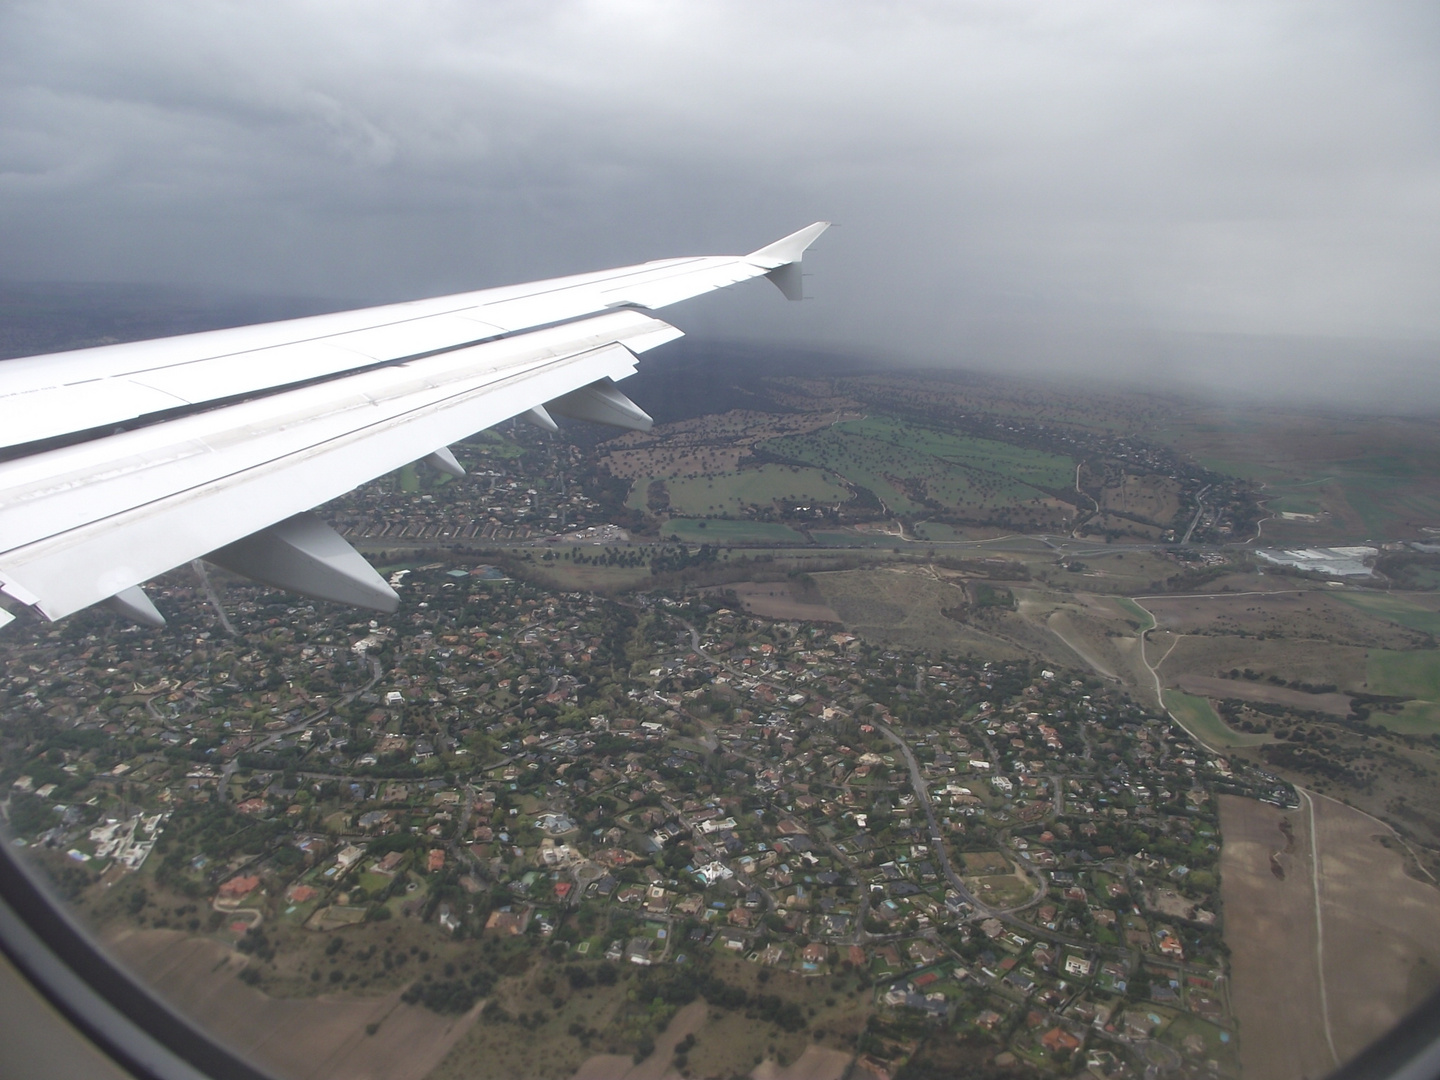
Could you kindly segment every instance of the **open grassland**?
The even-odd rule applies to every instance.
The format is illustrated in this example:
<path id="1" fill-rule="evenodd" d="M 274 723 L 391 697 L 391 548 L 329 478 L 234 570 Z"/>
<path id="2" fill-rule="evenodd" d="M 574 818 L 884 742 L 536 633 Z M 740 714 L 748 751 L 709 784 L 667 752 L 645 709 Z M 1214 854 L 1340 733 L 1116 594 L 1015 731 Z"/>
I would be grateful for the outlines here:
<path id="1" fill-rule="evenodd" d="M 1037 552 L 1026 559 L 1037 576 L 1050 578 L 1056 585 L 1084 592 L 1138 594 L 1152 591 L 1180 568 L 1164 552 L 1108 548 L 1082 549 L 1066 559 L 1067 570 L 1057 566 L 1054 551 Z"/>
<path id="2" fill-rule="evenodd" d="M 966 885 L 977 897 L 986 903 L 1000 908 L 1011 907 L 1024 903 L 1032 898 L 1035 892 L 1034 885 L 1017 872 L 1012 874 L 980 876 L 963 876 Z"/>
<path id="3" fill-rule="evenodd" d="M 1389 828 L 1360 812 L 1325 796 L 1313 796 L 1314 825 L 1319 855 L 1321 917 L 1324 922 L 1324 976 L 1329 999 L 1329 1012 L 1336 1048 L 1343 1061 L 1390 1028 L 1440 983 L 1440 893 L 1431 882 L 1407 875 L 1403 853 L 1393 845 Z M 1298 819 L 1306 807 L 1291 816 Z"/>
<path id="4" fill-rule="evenodd" d="M 973 526 L 959 527 L 940 522 L 925 521 L 914 524 L 909 537 L 914 541 L 932 543 L 961 543 L 970 544 L 1011 535 L 1010 531 L 994 526 Z"/>
<path id="5" fill-rule="evenodd" d="M 938 431 L 883 417 L 875 417 L 836 425 L 836 430 L 866 438 L 874 439 L 971 470 L 990 472 L 1042 488 L 1064 488 L 1073 483 L 1073 463 L 1070 459 L 1039 450 L 1021 447 L 986 439 Z"/>
<path id="6" fill-rule="evenodd" d="M 1187 673 L 1216 677 L 1248 668 L 1263 677 L 1274 676 L 1285 682 L 1296 681 L 1313 685 L 1336 685 L 1341 692 L 1366 691 L 1366 651 L 1363 647 L 1320 641 L 1306 641 L 1301 648 L 1292 640 L 1232 636 L 1188 635 L 1181 638 L 1166 658 L 1163 669 L 1169 681 L 1176 681 Z"/>
<path id="7" fill-rule="evenodd" d="M 1317 973 L 1315 903 L 1309 860 L 1309 831 L 1304 817 L 1239 796 L 1220 795 L 1219 804 L 1222 838 L 1221 893 L 1225 916 L 1225 938 L 1231 954 L 1231 999 L 1239 1021 L 1242 1073 L 1246 1080 L 1297 1080 L 1329 1074 L 1337 1063 L 1328 1051 Z M 1280 830 L 1283 821 L 1289 821 L 1293 842 Z M 1272 872 L 1272 855 L 1280 871 Z"/>
<path id="8" fill-rule="evenodd" d="M 835 505 L 851 500 L 852 492 L 840 483 L 832 473 L 822 469 L 770 464 L 736 471 L 667 479 L 665 483 L 671 513 L 686 516 L 738 515 L 750 508 L 767 508 L 782 502 L 804 505 Z M 637 481 L 636 489 L 641 490 L 646 481 Z"/>
<path id="9" fill-rule="evenodd" d="M 1391 1027 L 1440 981 L 1440 893 L 1431 883 L 1406 875 L 1406 859 L 1386 826 L 1358 810 L 1322 796 L 1305 796 L 1299 809 L 1286 811 L 1247 799 L 1222 794 L 1220 808 L 1223 843 L 1221 862 L 1222 897 L 1233 968 L 1232 997 L 1241 1026 L 1240 1052 L 1246 1080 L 1290 1080 L 1327 1073 Z M 1314 846 L 1319 868 L 1312 861 L 1312 799 Z M 1280 830 L 1288 822 L 1290 837 Z M 1325 999 L 1319 994 L 1323 975 Z"/>
<path id="10" fill-rule="evenodd" d="M 1385 619 L 1410 628 L 1433 634 L 1440 634 L 1440 597 L 1424 595 L 1407 596 L 1390 593 L 1364 592 L 1348 590 L 1334 594 L 1335 598 L 1378 618 Z"/>
<path id="11" fill-rule="evenodd" d="M 1146 597 L 1141 601 L 1155 616 L 1160 627 L 1179 633 L 1240 636 L 1264 640 L 1289 639 L 1296 641 L 1336 642 L 1372 648 L 1412 648 L 1424 643 L 1424 638 L 1398 622 L 1342 601 L 1342 594 L 1318 590 L 1280 589 L 1272 592 L 1225 595 Z"/>
<path id="12" fill-rule="evenodd" d="M 1315 693 L 1278 686 L 1268 682 L 1245 679 L 1230 679 L 1186 674 L 1175 680 L 1182 691 L 1212 699 L 1231 699 L 1280 705 L 1309 712 L 1321 712 L 1344 718 L 1350 713 L 1352 699 L 1347 695 L 1336 693 Z"/>
<path id="13" fill-rule="evenodd" d="M 788 581 L 747 581 L 725 586 L 724 591 L 733 592 L 746 611 L 768 618 L 822 622 L 841 622 L 838 613 L 818 600 L 818 589 L 815 597 L 804 595 L 802 590 L 796 583 Z"/>
<path id="14" fill-rule="evenodd" d="M 1164 693 L 1165 705 L 1174 717 L 1189 731 L 1210 746 L 1223 749 L 1255 745 L 1271 741 L 1271 736 L 1234 731 L 1222 721 L 1207 698 L 1167 689 Z"/>
<path id="15" fill-rule="evenodd" d="M 767 1080 L 840 1080 L 854 1053 L 841 1047 L 863 1030 L 870 999 L 853 978 L 804 978 L 729 957 L 716 957 L 715 967 L 730 983 L 754 991 L 777 993 L 804 1006 L 812 1031 L 786 1032 L 759 1016 L 706 1006 L 702 999 L 682 1007 L 655 1039 L 655 1051 L 638 1063 L 630 1055 L 594 1054 L 570 1072 L 578 1080 L 674 1080 L 681 1075 L 675 1059 L 676 1045 L 693 1035 L 693 1043 L 686 1054 L 685 1071 L 697 1077 L 733 1077 L 750 1075 Z M 509 1070 L 494 1060 L 485 1034 L 477 1031 L 447 1062 L 436 1078 L 458 1078 L 567 1075 L 538 1065 L 543 1058 L 552 1054 L 531 1034 L 517 1029 L 517 1048 L 504 1051 Z M 552 1024 L 569 1021 L 568 1004 Z M 571 996 L 572 1003 L 594 992 Z M 562 1046 L 571 1040 L 556 1039 Z M 760 983 L 762 972 L 769 982 Z"/>
<path id="16" fill-rule="evenodd" d="M 827 605 L 839 615 L 846 627 L 873 641 L 904 646 L 974 654 L 986 659 L 1011 659 L 1025 656 L 1028 650 L 990 632 L 947 616 L 944 612 L 964 610 L 970 601 L 963 587 L 939 580 L 923 568 L 895 568 L 817 573 L 812 576 Z"/>
<path id="17" fill-rule="evenodd" d="M 274 1070 L 278 1075 L 353 1080 L 417 1080 L 429 1074 L 478 1017 L 478 1006 L 463 1017 L 446 1017 L 400 1002 L 400 991 L 373 996 L 322 995 L 296 999 L 270 997 L 242 983 L 237 976 L 245 965 L 244 959 L 217 942 L 174 930 L 123 930 L 110 943 L 121 959 L 180 1011 L 246 1057 Z M 366 1034 L 369 1024 L 376 1024 L 376 1035 Z"/>
<path id="18" fill-rule="evenodd" d="M 1124 611 L 1133 617 L 1135 621 L 1134 628 L 1138 631 L 1144 631 L 1157 626 L 1157 621 L 1148 609 L 1142 607 L 1135 601 L 1127 597 L 1116 597 L 1113 602 Z"/>
<path id="19" fill-rule="evenodd" d="M 916 513 L 937 505 L 951 513 L 985 515 L 1000 509 L 1020 510 L 1049 519 L 1067 516 L 1069 508 L 1050 497 L 1046 491 L 1069 489 L 1073 484 L 1073 465 L 1068 458 L 989 440 L 945 433 L 880 417 L 834 425 L 800 436 L 784 437 L 761 444 L 771 454 L 828 470 L 869 491 L 893 512 Z"/>
<path id="20" fill-rule="evenodd" d="M 863 531 L 823 530 L 813 529 L 808 533 L 816 543 L 831 547 L 865 548 L 869 549 L 898 547 L 900 543 L 899 538 L 892 534 L 876 531 Z"/>
<path id="21" fill-rule="evenodd" d="M 1405 652 L 1372 649 L 1367 660 L 1367 679 L 1371 692 L 1440 703 L 1440 650 L 1420 650 Z"/>
<path id="22" fill-rule="evenodd" d="M 1210 468 L 1229 474 L 1261 482 L 1270 511 L 1319 515 L 1317 522 L 1268 520 L 1264 527 L 1266 540 L 1319 543 L 1420 537 L 1425 526 L 1440 526 L 1440 433 L 1429 419 L 1385 417 L 1328 417 L 1266 409 L 1218 415 L 1195 411 L 1155 431 Z"/>
<path id="23" fill-rule="evenodd" d="M 1427 736 L 1440 732 L 1440 703 L 1432 701 L 1411 700 L 1403 704 L 1398 713 L 1371 712 L 1370 720 L 1400 734 Z"/>
<path id="24" fill-rule="evenodd" d="M 1140 476 L 1124 474 L 1113 483 L 1100 488 L 1099 504 L 1103 509 L 1143 517 L 1162 526 L 1173 522 L 1182 509 L 1182 485 L 1172 478 L 1152 475 Z"/>
<path id="25" fill-rule="evenodd" d="M 754 444 L 784 435 L 800 434 L 860 414 L 826 407 L 828 402 L 807 401 L 802 404 L 805 411 L 782 413 L 736 410 L 657 425 L 650 433 L 631 432 L 612 438 L 602 445 L 600 463 L 614 475 L 632 480 L 703 475 L 735 471 Z"/>

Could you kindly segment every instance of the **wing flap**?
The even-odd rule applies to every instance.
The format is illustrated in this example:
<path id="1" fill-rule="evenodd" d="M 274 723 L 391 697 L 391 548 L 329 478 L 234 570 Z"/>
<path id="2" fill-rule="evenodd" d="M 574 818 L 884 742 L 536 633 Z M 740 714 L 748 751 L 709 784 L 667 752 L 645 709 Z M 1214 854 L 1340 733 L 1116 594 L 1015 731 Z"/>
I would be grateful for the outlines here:
<path id="1" fill-rule="evenodd" d="M 759 276 L 796 259 L 826 225 L 820 222 L 747 256 L 714 256 L 670 259 L 533 283 L 275 323 L 0 362 L 0 449 L 21 447 L 107 427 L 130 424 L 176 408 L 225 401 L 238 396 L 265 393 L 317 379 L 341 376 L 368 366 L 467 347 L 486 340 L 626 306 L 654 309 Z"/>
<path id="2" fill-rule="evenodd" d="M 605 378 L 620 380 L 632 373 L 637 360 L 628 343 L 643 347 L 679 332 L 639 312 L 620 312 L 311 386 L 0 464 L 0 530 L 8 549 L 0 553 L 0 588 L 54 620 L 353 489 L 360 484 L 547 401 Z"/>
<path id="3" fill-rule="evenodd" d="M 637 427 L 650 418 L 613 386 L 634 371 L 637 354 L 681 335 L 674 327 L 631 309 L 661 307 L 795 264 L 826 223 L 819 223 L 748 255 L 670 259 L 533 283 L 275 323 L 0 362 L 0 591 L 54 620 L 110 597 L 132 597 L 140 582 L 283 523 L 372 479 L 511 417 L 522 415 L 553 431 L 547 408 Z M 312 544 L 304 550 L 324 562 L 329 548 Z M 126 611 L 145 613 L 137 599 Z M 0 627 L 12 615 L 0 607 Z"/>

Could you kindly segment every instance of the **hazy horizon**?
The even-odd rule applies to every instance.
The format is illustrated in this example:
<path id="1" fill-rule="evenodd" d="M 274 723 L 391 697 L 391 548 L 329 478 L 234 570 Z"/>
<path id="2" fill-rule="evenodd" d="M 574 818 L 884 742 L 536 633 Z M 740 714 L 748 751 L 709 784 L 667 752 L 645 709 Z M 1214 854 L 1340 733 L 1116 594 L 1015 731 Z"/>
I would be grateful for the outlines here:
<path id="1" fill-rule="evenodd" d="M 176 282 L 266 295 L 395 298 L 452 292 L 673 255 L 748 251 L 820 217 L 840 223 L 807 256 L 809 302 L 788 305 L 765 284 L 666 310 L 692 336 L 795 342 L 924 361 L 1228 385 L 1248 393 L 1294 390 L 1338 404 L 1440 399 L 1427 367 L 1440 351 L 1440 272 L 1439 9 L 1419 3 L 971 3 L 617 4 L 560 0 L 539 4 L 350 6 L 342 19 L 326 4 L 8 5 L 0 17 L 0 235 L 12 277 L 61 281 Z"/>
<path id="2" fill-rule="evenodd" d="M 685 338 L 643 358 L 642 369 L 693 359 L 705 351 L 783 349 L 787 354 L 867 367 L 917 371 L 942 370 L 1104 389 L 1126 389 L 1141 393 L 1175 393 L 1232 407 L 1280 407 L 1348 413 L 1424 415 L 1440 412 L 1440 372 L 1436 343 L 1230 334 L 1139 334 L 1115 328 L 1081 337 L 1056 326 L 977 325 L 956 340 L 948 355 L 905 356 L 870 347 L 808 341 L 789 336 L 765 340 L 724 333 L 725 327 L 694 329 L 703 299 L 668 317 L 687 332 Z M 0 279 L 0 358 L 34 355 L 105 343 L 103 339 L 134 340 L 295 317 L 403 299 L 350 299 L 286 296 L 134 282 L 19 282 Z M 1300 355 L 1308 366 L 1304 380 L 1293 377 L 1288 359 Z M 747 287 L 768 301 L 772 287 L 760 282 Z M 70 330 L 51 325 L 62 310 Z"/>

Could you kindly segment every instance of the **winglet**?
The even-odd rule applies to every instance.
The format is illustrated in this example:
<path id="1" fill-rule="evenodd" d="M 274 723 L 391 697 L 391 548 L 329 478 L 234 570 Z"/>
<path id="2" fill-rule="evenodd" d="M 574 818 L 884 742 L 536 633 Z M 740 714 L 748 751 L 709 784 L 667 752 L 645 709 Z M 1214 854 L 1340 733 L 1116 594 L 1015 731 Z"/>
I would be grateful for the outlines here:
<path id="1" fill-rule="evenodd" d="M 746 256 L 747 260 L 773 269 L 787 264 L 799 262 L 805 250 L 830 226 L 831 222 L 821 221 L 812 224 L 753 252 Z"/>

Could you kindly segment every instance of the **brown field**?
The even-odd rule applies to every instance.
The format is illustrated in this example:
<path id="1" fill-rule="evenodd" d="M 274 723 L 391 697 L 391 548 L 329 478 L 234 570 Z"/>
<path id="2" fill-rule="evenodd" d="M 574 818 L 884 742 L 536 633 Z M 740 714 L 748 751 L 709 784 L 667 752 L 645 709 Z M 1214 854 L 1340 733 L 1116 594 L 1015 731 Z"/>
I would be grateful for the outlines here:
<path id="1" fill-rule="evenodd" d="M 1215 699 L 1229 698 L 1274 704 L 1309 711 L 1324 712 L 1343 717 L 1350 713 L 1351 697 L 1340 693 L 1314 694 L 1247 679 L 1229 679 L 1185 674 L 1173 680 L 1178 687 L 1188 693 Z"/>
<path id="2" fill-rule="evenodd" d="M 1440 983 L 1440 889 L 1406 875 L 1403 856 L 1380 843 L 1392 833 L 1380 822 L 1326 796 L 1312 797 L 1320 858 L 1322 911 L 1324 920 L 1326 977 L 1332 1026 L 1337 1050 L 1342 1058 L 1349 1058 L 1390 1027 Z"/>
<path id="3" fill-rule="evenodd" d="M 1241 797 L 1219 795 L 1222 838 L 1221 890 L 1225 921 L 1225 939 L 1231 950 L 1232 974 L 1231 1000 L 1239 1022 L 1240 1056 L 1245 1080 L 1294 1080 L 1325 1075 L 1337 1065 L 1327 1050 L 1316 965 L 1316 928 L 1309 856 L 1309 833 L 1303 816 Z M 1286 852 L 1287 840 L 1279 825 L 1288 818 L 1295 834 L 1294 851 Z M 1272 872 L 1271 855 L 1277 855 L 1283 878 Z"/>
<path id="4" fill-rule="evenodd" d="M 660 478 L 733 472 L 754 444 L 782 436 L 803 434 L 841 420 L 861 418 L 861 412 L 843 410 L 834 411 L 780 414 L 738 410 L 661 425 L 646 433 L 628 433 L 605 442 L 601 464 L 614 475 L 625 479 Z"/>
<path id="5" fill-rule="evenodd" d="M 1120 481 L 1101 490 L 1099 504 L 1106 510 L 1137 515 L 1161 525 L 1169 525 L 1180 511 L 1180 498 L 1181 488 L 1178 482 L 1167 477 L 1125 475 Z"/>
<path id="6" fill-rule="evenodd" d="M 666 1078 L 678 1080 L 679 1075 L 672 1067 L 675 1046 L 687 1035 L 699 1030 L 706 1020 L 708 1007 L 703 1000 L 697 1000 L 679 1009 L 664 1031 L 655 1040 L 655 1051 L 637 1065 L 630 1056 L 611 1054 L 594 1055 L 586 1060 L 575 1075 L 575 1080 L 662 1080 Z"/>
<path id="7" fill-rule="evenodd" d="M 750 1073 L 754 1080 L 840 1080 L 853 1058 L 852 1054 L 842 1051 L 813 1045 L 806 1048 L 800 1058 L 791 1065 L 783 1067 L 773 1060 L 767 1060 Z"/>
<path id="8" fill-rule="evenodd" d="M 1104 678 L 1117 679 L 1118 654 L 1112 642 L 1094 624 L 1094 620 L 1082 613 L 1056 609 L 1045 618 L 1045 626 L 1072 652 L 1087 666 Z"/>
<path id="9" fill-rule="evenodd" d="M 873 641 L 915 648 L 927 648 L 970 654 L 993 660 L 1017 659 L 1033 649 L 1030 644 L 1020 645 L 1003 635 L 947 617 L 943 611 L 964 611 L 970 603 L 966 589 L 937 579 L 927 568 L 909 568 L 824 572 L 811 575 L 829 607 L 838 613 L 847 628 Z"/>
<path id="10" fill-rule="evenodd" d="M 736 583 L 725 588 L 729 591 L 733 591 L 748 612 L 768 618 L 840 623 L 842 618 L 827 604 L 807 601 L 798 597 L 796 586 L 787 581 L 777 582 L 759 582 L 750 581 Z"/>
<path id="11" fill-rule="evenodd" d="M 1317 685 L 1335 684 L 1343 691 L 1364 690 L 1366 679 L 1366 649 L 1354 646 L 1313 641 L 1301 642 L 1268 639 L 1263 641 L 1227 636 L 1184 636 L 1166 658 L 1162 670 L 1170 680 L 1189 673 L 1208 676 L 1248 667 L 1263 675 L 1273 674 L 1286 681 L 1296 680 Z M 1163 654 L 1168 645 L 1151 655 L 1155 660 Z"/>
<path id="12" fill-rule="evenodd" d="M 706 1025 L 706 1004 L 697 1000 L 681 1010 L 656 1042 L 656 1051 L 637 1065 L 631 1057 L 611 1054 L 593 1056 L 585 1061 L 575 1075 L 575 1080 L 681 1080 L 681 1075 L 672 1066 L 675 1045 L 688 1034 L 697 1033 L 697 1047 L 691 1054 L 692 1060 L 720 1036 L 713 1023 Z M 769 1056 L 748 1074 L 756 1080 L 840 1080 L 854 1056 L 849 1052 L 817 1045 L 806 1046 L 796 1061 L 785 1067 Z M 742 1037 L 730 1043 L 740 1045 L 747 1054 L 756 1048 L 752 1041 Z"/>
<path id="13" fill-rule="evenodd" d="M 700 999 L 679 1010 L 656 1040 L 656 1050 L 637 1066 L 629 1056 L 613 1054 L 587 1056 L 572 1073 L 579 1080 L 681 1080 L 673 1065 L 675 1045 L 689 1033 L 697 1040 L 688 1055 L 688 1070 L 692 1077 L 736 1077 L 748 1074 L 780 1080 L 838 1080 L 854 1054 L 847 1047 L 864 1029 L 870 1010 L 869 994 L 854 986 L 849 994 L 838 980 L 800 977 L 760 967 L 737 958 L 722 957 L 715 960 L 719 974 L 733 984 L 780 994 L 812 1009 L 811 1029 L 787 1033 L 759 1018 L 747 1017 L 743 1012 L 712 1008 Z M 457 1052 L 446 1064 L 458 1066 L 448 1074 L 470 1078 L 477 1076 L 537 1075 L 537 1070 L 512 1067 L 508 1073 L 496 1068 L 491 1059 Z M 768 985 L 757 982 L 762 969 L 772 975 Z M 476 1044 L 476 1027 L 469 1041 Z M 560 1025 L 564 1016 L 551 1022 Z M 823 1040 L 814 1038 L 822 1030 Z"/>
<path id="14" fill-rule="evenodd" d="M 1290 812 L 1249 800 L 1221 795 L 1220 806 L 1223 845 L 1221 867 L 1227 942 L 1232 950 L 1232 998 L 1241 1027 L 1240 1052 L 1246 1080 L 1287 1080 L 1326 1073 L 1383 1033 L 1440 980 L 1440 890 L 1407 876 L 1402 856 L 1379 842 L 1390 830 L 1362 813 L 1321 795 Z M 1311 849 L 1310 808 L 1312 804 L 1319 861 L 1319 931 Z M 1294 840 L 1289 844 L 1279 825 L 1289 820 Z"/>
<path id="15" fill-rule="evenodd" d="M 1251 635 L 1264 634 L 1269 637 L 1335 642 L 1373 648 L 1404 649 L 1421 645 L 1421 635 L 1387 620 L 1372 616 L 1319 591 L 1281 591 L 1250 595 L 1142 597 L 1140 602 L 1155 615 L 1159 628 L 1185 633 L 1234 634 L 1241 631 Z"/>
<path id="16" fill-rule="evenodd" d="M 1080 536 L 1096 537 L 1106 532 L 1113 531 L 1122 536 L 1146 540 L 1157 541 L 1163 538 L 1166 528 L 1158 525 L 1147 525 L 1136 521 L 1129 517 L 1122 517 L 1112 513 L 1101 513 L 1086 520 L 1081 526 Z"/>
<path id="17" fill-rule="evenodd" d="M 1055 555 L 1052 551 L 1028 560 L 1034 574 L 1056 586 L 1105 594 L 1133 594 L 1152 591 L 1153 584 L 1176 574 L 1180 567 L 1175 561 L 1162 553 L 1131 550 L 1092 550 L 1083 550 L 1075 556 L 1086 567 L 1083 571 L 1073 572 L 1057 568 Z"/>
<path id="18" fill-rule="evenodd" d="M 399 1002 L 399 991 L 367 998 L 324 995 L 298 999 L 272 998 L 240 982 L 237 977 L 246 960 L 220 943 L 175 930 L 122 930 L 109 942 L 116 955 L 178 1009 L 242 1054 L 286 1077 L 359 1080 L 419 1080 L 431 1071 L 478 1016 L 479 1006 L 463 1017 L 445 1017 Z M 375 1036 L 366 1035 L 366 1024 L 380 1024 Z"/>
<path id="19" fill-rule="evenodd" d="M 1132 635 L 1135 631 L 1124 621 L 1129 614 L 1121 611 L 1110 600 L 1079 594 L 1066 594 L 1051 590 L 1018 587 L 1013 590 L 1017 599 L 1019 616 L 1048 632 L 1062 647 L 1051 651 L 1054 661 L 1066 666 L 1074 666 L 1076 658 L 1106 679 L 1117 679 L 1123 662 L 1115 635 Z"/>

